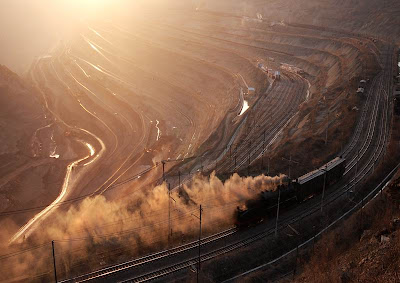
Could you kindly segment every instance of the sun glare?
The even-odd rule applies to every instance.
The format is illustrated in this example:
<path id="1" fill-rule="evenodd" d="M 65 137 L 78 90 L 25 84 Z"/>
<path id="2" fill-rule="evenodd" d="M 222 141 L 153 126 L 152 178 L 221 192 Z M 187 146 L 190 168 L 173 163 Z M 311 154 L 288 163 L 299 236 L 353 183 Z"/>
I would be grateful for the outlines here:
<path id="1" fill-rule="evenodd" d="M 113 7 L 119 5 L 120 1 L 104 0 L 71 0 L 73 1 L 67 0 L 59 0 L 59 2 L 63 8 L 72 12 L 76 15 L 81 15 L 87 17 L 92 16 L 96 16 L 96 14 L 103 12 L 103 11 Z"/>

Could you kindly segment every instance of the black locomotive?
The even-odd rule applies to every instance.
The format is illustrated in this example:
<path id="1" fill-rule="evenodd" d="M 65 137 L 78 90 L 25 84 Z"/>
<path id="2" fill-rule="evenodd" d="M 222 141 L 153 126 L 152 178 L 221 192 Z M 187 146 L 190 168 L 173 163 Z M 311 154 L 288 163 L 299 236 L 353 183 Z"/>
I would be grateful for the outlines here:
<path id="1" fill-rule="evenodd" d="M 247 201 L 245 209 L 238 207 L 235 213 L 235 225 L 239 228 L 247 227 L 259 223 L 269 216 L 276 215 L 278 202 L 279 197 L 280 212 L 294 205 L 305 201 L 315 195 L 321 194 L 325 183 L 326 188 L 331 185 L 335 184 L 343 175 L 345 171 L 346 159 L 339 157 L 337 157 L 321 167 L 294 180 L 289 180 L 280 186 L 274 191 L 265 191 L 260 193 L 257 198 Z"/>

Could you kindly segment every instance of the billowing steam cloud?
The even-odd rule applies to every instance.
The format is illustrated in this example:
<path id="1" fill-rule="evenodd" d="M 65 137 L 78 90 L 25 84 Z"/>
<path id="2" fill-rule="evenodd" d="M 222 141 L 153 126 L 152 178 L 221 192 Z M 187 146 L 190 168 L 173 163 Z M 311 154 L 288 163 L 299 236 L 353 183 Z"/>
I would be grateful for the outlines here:
<path id="1" fill-rule="evenodd" d="M 58 264 L 63 272 L 71 276 L 78 265 L 87 268 L 98 268 L 109 261 L 124 260 L 127 255 L 131 256 L 138 255 L 147 251 L 165 248 L 168 242 L 169 231 L 171 243 L 178 244 L 191 240 L 198 230 L 198 221 L 195 217 L 199 212 L 199 204 L 203 205 L 203 228 L 206 233 L 214 232 L 233 225 L 233 217 L 236 206 L 254 197 L 263 190 L 274 190 L 283 180 L 285 176 L 270 177 L 262 175 L 255 177 L 241 177 L 235 174 L 228 180 L 223 183 L 214 173 L 207 177 L 199 175 L 195 177 L 189 185 L 184 185 L 182 189 L 172 191 L 169 198 L 168 190 L 165 184 L 156 187 L 150 190 L 144 190 L 122 200 L 109 201 L 103 196 L 98 196 L 86 199 L 78 205 L 54 214 L 51 223 L 47 223 L 40 231 L 36 231 L 28 240 L 34 244 L 56 240 L 58 256 Z M 14 259 L 18 264 L 11 265 L 11 274 L 26 273 L 32 270 L 39 270 L 49 263 L 49 247 L 43 255 L 39 255 L 34 251 L 35 256 L 26 253 Z M 171 213 L 169 223 L 168 210 L 169 205 Z"/>

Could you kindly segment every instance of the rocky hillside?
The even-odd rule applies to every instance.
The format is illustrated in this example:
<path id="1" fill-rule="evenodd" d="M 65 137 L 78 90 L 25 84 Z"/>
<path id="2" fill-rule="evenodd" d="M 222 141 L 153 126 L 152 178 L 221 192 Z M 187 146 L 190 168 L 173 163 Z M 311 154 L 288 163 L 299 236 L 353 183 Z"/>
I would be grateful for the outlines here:
<path id="1" fill-rule="evenodd" d="M 0 154 L 0 163 L 4 164 L 9 162 L 13 162 L 13 158 L 17 155 L 34 156 L 30 147 L 30 142 L 36 130 L 40 127 L 45 125 L 46 117 L 44 108 L 37 92 L 34 90 L 16 74 L 10 71 L 7 67 L 0 65 Z"/>
<path id="2" fill-rule="evenodd" d="M 296 282 L 371 282 L 372 277 L 377 282 L 400 282 L 400 274 L 398 270 L 400 263 L 400 189 L 400 178 L 397 178 L 390 186 L 384 196 L 380 197 L 364 217 L 370 226 L 361 233 L 360 240 L 355 242 L 350 235 L 347 243 L 337 243 L 334 232 L 339 233 L 342 231 L 334 231 L 318 244 L 316 251 L 311 260 L 305 267 L 304 271 L 296 280 Z M 347 226 L 356 228 L 359 222 L 351 219 Z"/>

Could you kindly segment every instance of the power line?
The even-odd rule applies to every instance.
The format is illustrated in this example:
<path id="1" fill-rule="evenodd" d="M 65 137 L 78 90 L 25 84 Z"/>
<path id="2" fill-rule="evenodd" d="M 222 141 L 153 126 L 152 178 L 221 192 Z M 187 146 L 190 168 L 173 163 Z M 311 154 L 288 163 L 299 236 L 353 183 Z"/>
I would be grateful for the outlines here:
<path id="1" fill-rule="evenodd" d="M 46 204 L 48 205 L 45 205 L 33 207 L 22 209 L 9 211 L 5 211 L 0 213 L 0 217 L 5 216 L 29 212 L 49 207 L 47 206 L 51 204 Z M 58 203 L 54 206 L 57 207 L 63 205 L 68 204 L 86 199 L 88 197 L 100 195 L 101 194 L 95 194 L 91 193 L 89 194 L 81 195 L 81 196 L 74 198 L 69 199 Z M 147 173 L 156 168 L 160 165 L 158 164 L 157 164 L 152 167 L 141 172 L 131 177 L 129 181 L 136 179 L 140 176 Z M 114 184 L 115 185 L 110 186 L 109 190 L 114 189 L 124 184 L 128 183 L 128 181 L 122 181 L 122 182 Z M 158 179 L 148 184 L 150 185 L 151 183 L 159 181 Z"/>
<path id="2" fill-rule="evenodd" d="M 115 184 L 109 187 L 108 191 L 119 187 L 130 182 L 138 179 L 145 174 L 150 172 L 162 164 L 157 162 L 157 164 L 134 175 L 125 180 Z M 17 214 L 26 213 L 42 209 L 47 207 L 51 204 L 50 204 L 33 207 L 22 209 L 6 211 L 0 213 L 0 217 L 12 215 Z M 72 198 L 58 203 L 53 207 L 57 207 L 75 202 L 82 201 L 88 197 L 102 195 L 98 193 L 96 194 L 92 193 L 82 195 L 78 197 Z M 147 184 L 145 186 L 156 184 L 162 180 L 162 178 L 159 178 Z M 196 157 L 189 157 L 187 158 L 181 160 L 192 159 Z M 184 175 L 192 175 L 189 173 L 187 174 L 181 174 Z M 172 160 L 175 161 L 181 161 L 179 160 Z M 168 177 L 168 174 L 165 176 Z"/>
<path id="3" fill-rule="evenodd" d="M 41 248 L 49 244 L 47 243 L 36 246 L 31 247 L 27 249 L 26 249 L 11 253 L 2 255 L 0 255 L 0 260 L 6 259 L 10 257 L 25 253 L 31 251 Z"/>
<path id="4" fill-rule="evenodd" d="M 38 210 L 48 207 L 49 204 L 39 206 L 16 210 L 5 211 L 0 213 L 0 217 L 7 216 L 24 213 L 32 212 Z M 69 199 L 58 203 L 53 206 L 57 207 L 68 204 L 81 201 L 88 197 L 101 195 L 99 194 L 95 194 L 91 193 L 89 194 L 81 195 L 81 196 Z M 152 170 L 147 169 L 131 177 L 129 182 L 147 173 Z M 109 188 L 109 190 L 114 189 L 125 184 L 129 181 L 122 181 L 122 182 L 115 184 Z M 166 178 L 171 177 L 175 177 L 189 175 L 187 176 L 194 175 L 193 173 L 182 173 L 179 175 L 166 175 Z M 145 186 L 154 185 L 163 180 L 159 178 L 155 180 L 144 185 Z M 234 171 L 230 172 L 227 172 L 223 174 L 219 174 L 219 176 L 227 176 L 232 175 L 239 172 Z M 151 168 L 154 169 L 160 165 L 158 164 L 154 166 Z M 131 193 L 137 193 L 135 191 Z"/>
<path id="5" fill-rule="evenodd" d="M 158 222 L 152 223 L 134 228 L 114 233 L 105 234 L 97 235 L 91 235 L 90 237 L 74 238 L 60 239 L 55 241 L 58 242 L 79 241 L 95 238 L 104 238 L 112 236 L 127 235 L 128 235 L 141 230 L 142 229 L 146 229 L 151 228 L 156 225 L 168 224 L 168 220 L 164 220 Z M 190 216 L 191 211 L 178 216 L 170 219 L 174 220 L 179 219 L 186 215 L 186 216 Z"/>
<path id="6" fill-rule="evenodd" d="M 59 243 L 76 242 L 83 241 L 95 238 L 105 238 L 115 236 L 119 236 L 123 235 L 126 236 L 142 230 L 151 228 L 156 225 L 162 225 L 167 223 L 167 220 L 163 220 L 155 223 L 149 223 L 149 224 L 122 231 L 116 233 L 112 233 L 99 235 L 92 235 L 87 237 L 75 238 L 64 239 L 54 240 L 54 243 Z M 0 260 L 19 255 L 27 252 L 32 251 L 45 246 L 49 244 L 44 242 L 44 244 L 32 247 L 27 249 L 12 253 L 0 256 Z M 235 205 L 242 200 L 238 200 L 221 205 L 205 206 L 213 210 L 219 208 L 224 208 L 221 210 L 225 210 L 229 208 L 229 206 Z M 193 212 L 197 211 L 197 206 L 187 212 L 179 214 L 171 219 L 174 220 L 180 219 L 187 218 L 193 215 Z M 152 244 L 156 243 L 163 242 L 163 240 L 158 240 L 160 241 L 155 241 L 151 242 Z M 77 249 L 73 251 L 75 252 L 79 251 L 85 248 L 81 249 Z M 191 233 L 196 231 L 192 231 L 190 230 L 185 233 Z M 158 238 L 158 236 L 154 236 L 152 239 Z M 155 233 L 148 233 L 153 236 Z M 219 222 L 217 220 L 211 222 Z"/>
<path id="7" fill-rule="evenodd" d="M 148 229 L 155 225 L 160 225 L 164 224 L 168 222 L 166 219 L 162 221 L 156 222 L 126 230 L 115 233 L 99 235 L 95 235 L 87 237 L 64 239 L 54 240 L 58 243 L 62 242 L 81 241 L 93 238 L 102 238 L 112 236 L 124 235 L 133 233 L 144 229 Z M 219 209 L 219 211 L 229 209 L 230 206 L 235 205 L 241 203 L 247 199 L 239 199 L 219 205 L 207 205 L 202 207 L 211 210 Z M 14 256 L 20 254 L 40 248 L 46 245 L 48 243 L 36 246 L 23 250 L 13 253 L 7 254 L 0 256 L 0 260 L 7 257 Z M 181 212 L 176 216 L 171 219 L 175 220 L 185 218 L 198 209 L 194 207 L 186 212 Z M 105 225 L 97 226 L 97 228 L 107 227 L 130 218 L 125 218 L 120 220 L 107 223 Z M 165 213 L 158 213 L 156 214 L 149 214 L 152 216 L 142 217 L 136 217 L 131 220 L 141 219 L 139 218 L 146 219 L 160 215 Z M 209 197 L 211 198 L 202 199 L 202 203 L 206 200 L 211 200 L 215 197 Z M 165 211 L 166 207 L 162 209 L 157 210 L 153 211 L 155 212 Z M 175 209 L 175 211 L 180 211 L 179 209 Z M 84 231 L 83 228 L 79 231 Z M 208 215 L 207 211 L 204 212 Z M 85 231 L 88 231 L 87 228 Z"/>

